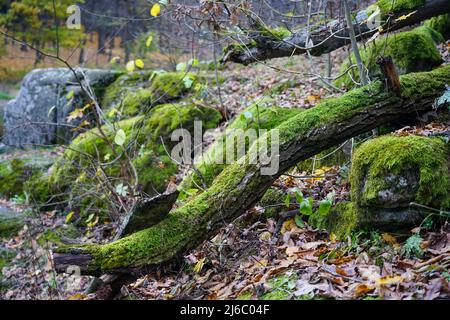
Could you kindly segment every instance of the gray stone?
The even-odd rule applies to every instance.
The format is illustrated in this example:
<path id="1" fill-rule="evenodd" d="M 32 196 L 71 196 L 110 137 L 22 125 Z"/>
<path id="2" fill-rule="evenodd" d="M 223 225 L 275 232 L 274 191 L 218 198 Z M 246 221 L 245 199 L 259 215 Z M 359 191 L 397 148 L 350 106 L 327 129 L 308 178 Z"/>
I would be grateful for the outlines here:
<path id="1" fill-rule="evenodd" d="M 53 69 L 36 69 L 27 74 L 22 83 L 21 88 L 16 98 L 7 104 L 4 113 L 4 128 L 5 134 L 3 143 L 10 146 L 22 147 L 26 146 L 47 145 L 70 142 L 77 133 L 71 129 L 79 124 L 75 121 L 68 124 L 67 117 L 77 107 L 82 108 L 87 102 L 72 71 L 65 68 L 55 68 Z M 99 99 L 106 87 L 114 81 L 120 74 L 114 71 L 91 69 L 83 69 L 87 81 Z M 70 91 L 74 91 L 74 97 L 68 102 L 66 96 Z M 81 70 L 76 70 L 78 78 L 83 79 Z"/>

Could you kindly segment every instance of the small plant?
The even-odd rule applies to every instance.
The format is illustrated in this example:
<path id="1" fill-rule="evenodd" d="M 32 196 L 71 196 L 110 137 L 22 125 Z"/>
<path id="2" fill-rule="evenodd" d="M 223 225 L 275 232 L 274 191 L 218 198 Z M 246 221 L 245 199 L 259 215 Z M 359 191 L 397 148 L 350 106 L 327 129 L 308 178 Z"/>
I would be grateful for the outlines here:
<path id="1" fill-rule="evenodd" d="M 407 258 L 416 257 L 420 257 L 423 255 L 423 251 L 421 245 L 421 243 L 423 240 L 419 234 L 414 234 L 406 240 L 404 247 L 403 246 L 404 253 Z"/>
<path id="2" fill-rule="evenodd" d="M 314 201 L 312 197 L 306 198 L 305 199 L 303 195 L 300 190 L 296 189 L 293 192 L 296 199 L 297 204 L 299 207 L 299 213 L 295 217 L 295 223 L 300 227 L 304 227 L 303 216 L 307 216 L 308 217 L 312 215 L 314 206 Z M 319 202 L 318 208 L 315 214 L 321 216 L 326 216 L 330 212 L 335 194 L 333 191 L 332 193 L 328 194 L 327 197 Z M 291 193 L 288 193 L 286 197 L 285 202 L 286 207 L 291 207 Z"/>
<path id="3" fill-rule="evenodd" d="M 12 203 L 18 205 L 22 205 L 27 203 L 27 196 L 24 194 L 16 194 L 11 200 Z"/>

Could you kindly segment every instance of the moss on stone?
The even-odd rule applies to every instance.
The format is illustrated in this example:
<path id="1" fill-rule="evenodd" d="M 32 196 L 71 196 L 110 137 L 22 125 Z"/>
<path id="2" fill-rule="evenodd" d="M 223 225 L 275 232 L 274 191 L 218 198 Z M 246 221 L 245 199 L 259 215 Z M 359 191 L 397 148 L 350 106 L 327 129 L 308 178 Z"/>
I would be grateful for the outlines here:
<path id="1" fill-rule="evenodd" d="M 0 212 L 0 238 L 9 238 L 16 235 L 23 227 L 25 223 L 24 222 L 23 215 L 15 212 L 5 210 L 1 209 Z"/>
<path id="2" fill-rule="evenodd" d="M 114 81 L 106 90 L 103 97 L 102 102 L 102 107 L 104 110 L 108 110 L 119 105 L 122 100 L 124 99 L 127 94 L 145 87 L 149 85 L 150 81 L 153 71 L 148 71 L 144 72 L 137 72 L 124 74 Z"/>
<path id="3" fill-rule="evenodd" d="M 149 195 L 164 192 L 170 178 L 177 173 L 177 167 L 166 153 L 174 143 L 169 139 L 174 129 L 183 128 L 193 133 L 195 120 L 202 121 L 203 128 L 208 129 L 215 128 L 221 119 L 220 113 L 216 109 L 190 104 L 164 104 L 151 109 L 146 117 L 141 116 L 132 118 L 115 123 L 116 130 L 121 129 L 125 132 L 126 136 L 125 146 L 127 147 L 132 161 L 137 171 L 141 190 Z M 37 186 L 36 191 L 31 194 L 42 203 L 48 202 L 51 195 L 65 193 L 76 194 L 91 188 L 99 190 L 97 197 L 84 197 L 79 204 L 83 207 L 92 206 L 98 208 L 102 201 L 97 198 L 101 196 L 95 169 L 92 166 L 92 161 L 98 165 L 102 164 L 103 169 L 113 183 L 122 183 L 126 181 L 127 177 L 120 164 L 126 162 L 123 155 L 116 161 L 109 163 L 114 157 L 110 146 L 100 135 L 98 129 L 94 129 L 80 135 L 76 138 L 52 167 L 49 175 L 44 175 L 34 180 L 31 186 Z M 102 128 L 112 142 L 114 138 L 114 132 L 106 126 Z M 164 141 L 165 149 L 160 139 Z M 103 211 L 109 209 L 103 207 Z"/>
<path id="4" fill-rule="evenodd" d="M 446 39 L 450 38 L 450 14 L 445 14 L 441 15 L 431 18 L 431 19 L 424 22 L 424 25 L 438 32 L 442 35 L 444 39 Z"/>
<path id="5" fill-rule="evenodd" d="M 292 109 L 274 106 L 270 107 L 259 105 L 254 105 L 246 109 L 231 122 L 227 128 L 228 131 L 219 136 L 216 140 L 204 153 L 196 166 L 202 177 L 201 179 L 197 172 L 192 172 L 185 178 L 180 186 L 180 190 L 196 189 L 203 186 L 203 182 L 208 186 L 213 182 L 214 178 L 218 176 L 226 166 L 226 146 L 225 142 L 227 138 L 232 136 L 232 130 L 247 130 L 251 129 L 255 130 L 260 129 L 265 130 L 269 130 L 274 128 L 286 120 L 298 114 L 304 110 L 300 109 Z M 246 150 L 248 150 L 248 141 L 246 141 Z"/>
<path id="6" fill-rule="evenodd" d="M 198 78 L 195 74 L 189 73 L 164 72 L 160 73 L 140 73 L 128 75 L 124 75 L 109 87 L 103 100 L 103 107 L 108 117 L 114 119 L 120 118 L 122 119 L 132 117 L 147 112 L 150 107 L 158 104 L 162 104 L 182 97 L 190 91 L 197 82 Z M 112 113 L 113 108 L 116 108 Z"/>
<path id="7" fill-rule="evenodd" d="M 364 64 L 367 68 L 372 79 L 382 76 L 376 61 L 381 55 L 386 56 L 391 56 L 400 74 L 404 74 L 412 72 L 431 70 L 434 67 L 438 66 L 442 61 L 440 53 L 435 44 L 443 41 L 441 34 L 426 26 L 422 26 L 409 31 L 392 34 L 374 41 L 366 45 L 365 49 L 361 50 L 361 57 Z M 355 68 L 348 71 L 349 74 L 344 75 L 335 81 L 335 85 L 340 87 L 353 88 L 355 85 L 351 78 L 359 82 L 359 76 L 358 72 Z M 346 60 L 341 67 L 340 73 L 344 73 L 350 67 L 350 63 Z M 356 61 L 353 53 L 351 56 L 352 65 Z"/>
<path id="8" fill-rule="evenodd" d="M 74 239 L 80 235 L 79 230 L 75 226 L 71 225 L 64 225 L 58 227 L 54 229 L 49 229 L 43 232 L 37 239 L 37 241 L 40 246 L 44 246 L 47 244 L 54 244 L 58 245 L 62 244 L 62 238 L 67 238 Z"/>
<path id="9" fill-rule="evenodd" d="M 309 223 L 317 228 L 324 229 L 336 235 L 338 239 L 344 240 L 354 231 L 360 226 L 358 219 L 360 212 L 356 206 L 351 202 L 342 202 L 335 205 L 330 211 L 327 215 L 320 215 L 317 211 L 310 216 Z"/>
<path id="10" fill-rule="evenodd" d="M 415 171 L 418 177 L 418 185 L 413 200 L 423 205 L 439 208 L 448 208 L 450 204 L 449 192 L 450 188 L 450 179 L 449 164 L 450 152 L 448 147 L 442 139 L 416 136 L 399 137 L 388 135 L 364 143 L 357 149 L 354 155 L 350 176 L 352 191 L 352 200 L 359 206 L 369 206 L 378 199 L 380 191 L 391 189 L 387 181 L 387 176 L 403 175 L 406 171 Z"/>
<path id="11" fill-rule="evenodd" d="M 35 174 L 38 174 L 42 171 L 46 170 L 53 162 L 53 158 L 45 151 L 42 152 L 38 150 L 36 151 L 30 151 L 30 154 L 23 154 L 21 153 L 9 155 L 9 158 L 5 160 L 0 160 L 0 195 L 8 198 L 17 195 L 23 194 L 24 190 L 24 186 L 30 178 L 31 179 Z"/>

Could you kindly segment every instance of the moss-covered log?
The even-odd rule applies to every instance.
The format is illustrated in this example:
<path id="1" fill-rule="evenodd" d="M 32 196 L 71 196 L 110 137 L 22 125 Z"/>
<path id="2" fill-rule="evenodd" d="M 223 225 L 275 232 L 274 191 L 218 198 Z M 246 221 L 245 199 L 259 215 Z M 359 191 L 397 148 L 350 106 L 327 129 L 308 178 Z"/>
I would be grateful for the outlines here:
<path id="1" fill-rule="evenodd" d="M 344 46 L 349 43 L 349 33 L 344 21 L 333 20 L 325 24 L 314 25 L 300 29 L 292 34 L 280 39 L 279 33 L 263 30 L 255 35 L 248 44 L 244 45 L 239 44 L 230 46 L 226 49 L 222 61 L 245 64 L 276 58 L 304 54 L 308 50 L 312 55 L 317 56 L 333 51 Z M 366 9 L 359 12 L 355 15 L 354 29 L 358 40 L 369 38 L 379 30 L 376 24 L 367 23 L 369 17 L 379 9 L 379 16 L 376 20 L 381 20 L 381 26 L 384 32 L 397 30 L 406 26 L 413 25 L 429 18 L 450 12 L 450 1 L 446 0 L 378 0 L 375 5 L 370 6 Z"/>
<path id="2" fill-rule="evenodd" d="M 246 130 L 250 129 L 259 130 L 269 130 L 274 128 L 283 122 L 303 111 L 303 109 L 286 108 L 274 106 L 270 107 L 259 105 L 253 105 L 242 112 L 234 121 L 230 123 L 225 132 L 219 136 L 216 140 L 208 149 L 197 162 L 196 169 L 186 176 L 180 186 L 180 190 L 188 194 L 192 192 L 191 189 L 197 189 L 204 186 L 209 187 L 215 178 L 223 171 L 226 166 L 226 141 L 232 139 L 236 134 L 237 130 Z M 245 148 L 248 149 L 248 142 Z"/>
<path id="3" fill-rule="evenodd" d="M 209 236 L 217 231 L 224 223 L 237 217 L 259 200 L 276 178 L 293 165 L 354 136 L 371 130 L 385 123 L 413 113 L 420 113 L 431 109 L 435 99 L 441 95 L 450 79 L 450 65 L 425 73 L 408 74 L 401 77 L 402 96 L 396 96 L 385 92 L 380 82 L 375 82 L 368 86 L 354 90 L 340 97 L 322 101 L 315 107 L 300 113 L 279 125 L 279 171 L 274 175 L 261 175 L 262 163 L 252 164 L 247 163 L 248 155 L 236 163 L 228 166 L 215 180 L 211 187 L 182 206 L 174 210 L 157 225 L 106 245 L 96 245 L 60 247 L 54 254 L 54 259 L 57 269 L 63 270 L 69 265 L 78 265 L 85 272 L 90 273 L 109 272 L 165 262 L 196 246 Z M 260 139 L 268 138 L 263 135 Z"/>

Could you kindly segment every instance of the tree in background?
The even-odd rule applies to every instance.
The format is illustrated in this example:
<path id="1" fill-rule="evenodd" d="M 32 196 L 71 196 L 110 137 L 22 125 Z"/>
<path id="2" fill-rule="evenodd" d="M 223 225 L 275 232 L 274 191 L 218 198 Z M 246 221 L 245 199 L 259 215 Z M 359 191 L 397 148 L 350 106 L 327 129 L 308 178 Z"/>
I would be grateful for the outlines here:
<path id="1" fill-rule="evenodd" d="M 83 0 L 61 0 L 57 1 L 49 0 L 23 0 L 21 1 L 2 1 L 0 4 L 0 27 L 16 38 L 31 45 L 36 48 L 35 65 L 39 63 L 42 59 L 42 55 L 39 51 L 45 49 L 56 51 L 60 48 L 78 48 L 82 45 L 82 41 L 84 37 L 82 30 L 74 30 L 68 29 L 65 23 L 68 16 L 67 8 L 72 5 L 83 2 Z M 23 45 L 21 49 L 26 50 L 26 45 Z"/>

